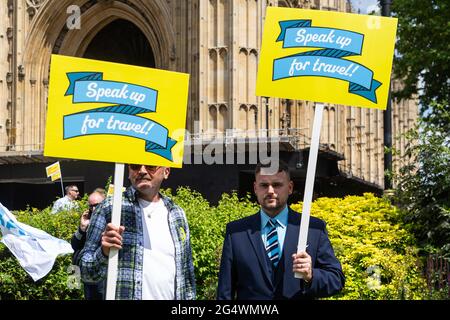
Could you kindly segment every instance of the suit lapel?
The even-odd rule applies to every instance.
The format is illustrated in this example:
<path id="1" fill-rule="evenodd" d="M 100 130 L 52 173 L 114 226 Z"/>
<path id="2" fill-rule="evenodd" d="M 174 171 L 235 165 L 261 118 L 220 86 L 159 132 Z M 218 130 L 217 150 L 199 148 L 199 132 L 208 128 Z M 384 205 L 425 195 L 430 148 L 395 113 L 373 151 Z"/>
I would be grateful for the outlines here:
<path id="1" fill-rule="evenodd" d="M 299 233 L 300 225 L 300 215 L 296 213 L 294 213 L 289 207 L 288 219 L 288 223 L 287 230 L 284 242 L 283 254 L 286 249 L 288 254 L 289 258 L 289 260 L 292 254 L 297 252 L 298 237 Z"/>
<path id="2" fill-rule="evenodd" d="M 261 235 L 261 218 L 258 212 L 251 221 L 250 228 L 247 230 L 249 238 L 257 257 L 262 270 L 269 283 L 272 283 L 271 276 L 269 272 L 266 254 Z"/>

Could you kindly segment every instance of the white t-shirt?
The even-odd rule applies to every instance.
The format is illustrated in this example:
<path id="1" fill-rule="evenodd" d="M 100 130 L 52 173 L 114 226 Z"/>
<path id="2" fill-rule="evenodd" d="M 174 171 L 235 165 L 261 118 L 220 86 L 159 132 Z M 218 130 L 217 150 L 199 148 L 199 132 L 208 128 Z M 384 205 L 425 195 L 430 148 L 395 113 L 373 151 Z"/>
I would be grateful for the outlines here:
<path id="1" fill-rule="evenodd" d="M 142 210 L 142 215 L 144 242 L 143 271 L 142 292 L 142 300 L 173 300 L 175 297 L 174 293 L 175 285 L 175 250 L 173 240 L 169 229 L 168 220 L 168 211 L 161 199 L 157 202 L 149 202 L 139 198 L 139 204 Z"/>

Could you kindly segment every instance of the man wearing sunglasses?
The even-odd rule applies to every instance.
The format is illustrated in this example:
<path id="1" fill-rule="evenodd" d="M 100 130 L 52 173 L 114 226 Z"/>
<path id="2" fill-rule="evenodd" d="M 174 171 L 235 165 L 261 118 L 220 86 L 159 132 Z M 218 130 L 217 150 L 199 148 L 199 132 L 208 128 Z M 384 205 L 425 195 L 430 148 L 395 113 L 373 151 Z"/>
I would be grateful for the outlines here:
<path id="1" fill-rule="evenodd" d="M 185 300 L 195 299 L 195 280 L 190 241 L 190 234 L 186 217 L 184 211 L 170 199 L 159 192 L 162 181 L 168 178 L 170 173 L 170 168 L 144 165 L 129 164 L 128 168 L 131 185 L 123 194 L 121 216 L 121 226 L 116 226 L 111 223 L 112 203 L 112 198 L 108 198 L 99 205 L 91 219 L 87 234 L 87 242 L 77 262 L 81 269 L 82 280 L 90 282 L 97 282 L 106 278 L 107 272 L 108 255 L 111 248 L 119 248 L 119 256 L 116 291 L 116 299 L 155 300 Z"/>
<path id="2" fill-rule="evenodd" d="M 65 196 L 55 201 L 54 205 L 53 205 L 51 213 L 54 214 L 61 211 L 68 210 L 74 210 L 78 209 L 78 205 L 76 201 L 74 200 L 77 200 L 79 196 L 79 191 L 77 186 L 75 185 L 70 185 L 65 187 Z"/>
<path id="3" fill-rule="evenodd" d="M 88 197 L 88 202 L 89 208 L 82 213 L 80 220 L 80 224 L 78 229 L 72 237 L 71 241 L 71 245 L 74 251 L 73 258 L 72 257 L 73 264 L 77 259 L 77 258 L 84 246 L 86 241 L 86 233 L 90 220 L 91 216 L 93 212 L 96 208 L 106 197 L 106 193 L 104 189 L 100 188 L 96 188 Z M 96 284 L 84 283 L 84 295 L 86 300 L 102 300 L 105 294 L 104 285 L 103 281 Z"/>

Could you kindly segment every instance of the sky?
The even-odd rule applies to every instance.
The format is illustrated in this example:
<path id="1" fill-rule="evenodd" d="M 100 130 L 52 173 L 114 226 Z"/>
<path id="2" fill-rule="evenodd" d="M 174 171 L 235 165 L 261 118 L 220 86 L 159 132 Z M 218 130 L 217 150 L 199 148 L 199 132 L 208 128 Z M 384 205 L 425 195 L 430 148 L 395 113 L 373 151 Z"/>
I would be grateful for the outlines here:
<path id="1" fill-rule="evenodd" d="M 358 12 L 358 9 L 360 9 L 360 13 L 365 14 L 367 14 L 373 11 L 378 11 L 379 9 L 378 4 L 378 0 L 351 0 L 351 2 L 355 12 Z"/>

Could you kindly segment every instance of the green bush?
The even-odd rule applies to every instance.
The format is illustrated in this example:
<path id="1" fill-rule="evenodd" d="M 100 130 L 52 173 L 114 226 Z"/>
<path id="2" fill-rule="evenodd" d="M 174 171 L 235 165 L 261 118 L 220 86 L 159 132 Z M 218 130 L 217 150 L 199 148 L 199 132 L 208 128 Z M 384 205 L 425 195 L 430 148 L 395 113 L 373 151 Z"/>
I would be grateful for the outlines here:
<path id="1" fill-rule="evenodd" d="M 191 241 L 196 278 L 197 288 L 197 299 L 215 299 L 216 295 L 218 273 L 226 224 L 231 221 L 256 213 L 259 207 L 247 199 L 243 199 L 239 200 L 236 194 L 223 194 L 217 206 L 213 207 L 203 198 L 201 194 L 184 187 L 179 187 L 177 191 L 176 195 L 172 195 L 171 190 L 167 190 L 166 194 L 172 197 L 175 202 L 185 210 L 188 221 L 191 234 Z"/>
<path id="2" fill-rule="evenodd" d="M 312 205 L 311 214 L 326 221 L 330 239 L 337 257 L 341 262 L 346 279 L 345 288 L 340 294 L 333 297 L 333 299 L 420 299 L 427 298 L 426 283 L 421 275 L 419 266 L 418 251 L 413 238 L 400 224 L 401 219 L 399 211 L 386 200 L 376 197 L 372 194 L 367 193 L 362 196 L 348 196 L 343 199 L 337 198 L 319 198 Z M 301 212 L 302 203 L 291 206 L 294 210 Z"/>
<path id="3" fill-rule="evenodd" d="M 312 215 L 324 219 L 337 257 L 341 261 L 346 279 L 345 289 L 332 299 L 417 299 L 430 298 L 426 289 L 425 281 L 420 274 L 414 238 L 401 226 L 398 210 L 386 201 L 366 193 L 363 197 L 350 196 L 343 199 L 335 198 L 320 198 L 312 204 Z M 185 210 L 190 227 L 193 256 L 197 285 L 197 299 L 215 299 L 219 266 L 226 224 L 231 221 L 256 213 L 259 207 L 248 199 L 239 199 L 235 193 L 223 195 L 217 206 L 212 206 L 197 192 L 181 186 L 175 193 L 168 189 L 163 192 L 172 197 L 175 202 Z M 58 257 L 52 271 L 47 276 L 35 283 L 21 267 L 6 247 L 0 244 L 0 299 L 81 299 L 83 295 L 80 289 L 69 289 L 67 283 L 71 274 L 68 269 L 71 264 L 71 255 Z M 18 220 L 45 231 L 54 236 L 69 241 L 78 224 L 82 207 L 79 212 L 62 212 L 51 216 L 49 208 L 42 211 L 31 209 L 17 213 Z M 301 204 L 294 204 L 292 208 L 301 213 Z"/>

